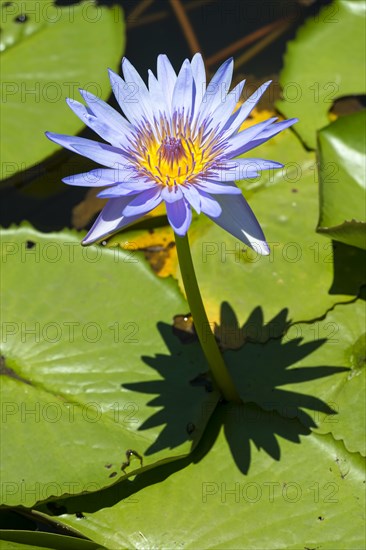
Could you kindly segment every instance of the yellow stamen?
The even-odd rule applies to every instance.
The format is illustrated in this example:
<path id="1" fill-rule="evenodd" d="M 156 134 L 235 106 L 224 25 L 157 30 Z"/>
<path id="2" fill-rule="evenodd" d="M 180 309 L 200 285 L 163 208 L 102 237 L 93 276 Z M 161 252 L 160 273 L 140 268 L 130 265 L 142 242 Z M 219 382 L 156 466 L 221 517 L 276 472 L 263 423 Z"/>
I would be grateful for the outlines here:
<path id="1" fill-rule="evenodd" d="M 192 182 L 199 176 L 206 172 L 213 164 L 215 155 L 211 154 L 213 148 L 217 143 L 211 132 L 209 136 L 204 138 L 204 127 L 200 128 L 198 132 L 193 132 L 183 117 L 175 116 L 170 126 L 165 118 L 161 118 L 154 131 L 150 128 L 141 128 L 135 144 L 135 150 L 138 154 L 138 169 L 146 176 L 153 178 L 156 182 L 165 186 L 172 186 Z"/>

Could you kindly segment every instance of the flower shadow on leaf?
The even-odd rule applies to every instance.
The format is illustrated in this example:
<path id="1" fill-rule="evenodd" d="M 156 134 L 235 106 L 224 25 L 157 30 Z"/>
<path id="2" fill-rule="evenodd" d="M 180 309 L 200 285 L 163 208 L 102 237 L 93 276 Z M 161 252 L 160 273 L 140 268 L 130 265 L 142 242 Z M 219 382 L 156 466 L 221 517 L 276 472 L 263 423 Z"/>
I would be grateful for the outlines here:
<path id="1" fill-rule="evenodd" d="M 146 454 L 152 454 L 166 447 L 173 448 L 188 439 L 193 439 L 192 452 L 186 457 L 144 469 L 132 479 L 124 478 L 113 485 L 98 492 L 68 498 L 40 506 L 38 510 L 57 515 L 67 513 L 94 512 L 102 508 L 112 506 L 151 485 L 161 482 L 190 464 L 200 462 L 211 450 L 222 428 L 229 446 L 217 460 L 230 460 L 230 456 L 244 476 L 250 474 L 253 447 L 266 453 L 275 461 L 286 460 L 286 455 L 281 454 L 280 440 L 284 439 L 299 445 L 302 437 L 309 435 L 316 422 L 305 409 L 326 415 L 335 414 L 331 407 L 318 397 L 280 389 L 280 386 L 308 381 L 339 374 L 350 369 L 326 365 L 290 368 L 293 364 L 305 360 L 311 366 L 311 356 L 326 343 L 325 339 L 303 343 L 301 338 L 289 340 L 271 338 L 264 344 L 249 342 L 236 351 L 227 351 L 224 356 L 244 403 L 236 404 L 222 402 L 215 391 L 210 392 L 210 382 L 207 376 L 200 375 L 199 365 L 204 370 L 204 360 L 197 342 L 184 345 L 173 333 L 172 326 L 159 322 L 158 327 L 170 354 L 144 358 L 145 363 L 161 375 L 161 381 L 139 382 L 124 385 L 129 389 L 155 395 L 148 405 L 162 407 L 138 428 L 142 430 L 165 423 L 165 427 Z M 264 328 L 262 311 L 257 307 L 244 325 L 253 327 L 253 318 L 258 322 L 256 333 L 260 335 L 262 330 L 270 331 L 274 322 L 276 331 L 280 321 L 283 325 L 283 334 L 288 326 L 287 311 L 283 310 Z M 196 412 L 198 420 L 196 428 L 190 436 L 186 429 L 184 411 L 188 402 L 192 408 L 192 389 L 198 393 Z M 235 320 L 235 314 L 228 304 L 223 304 L 221 321 L 232 321 L 224 329 L 221 322 L 219 328 L 227 332 Z"/>
<path id="2" fill-rule="evenodd" d="M 145 451 L 144 455 L 150 455 L 165 448 L 175 448 L 184 443 L 188 439 L 192 440 L 192 448 L 196 445 L 204 432 L 206 425 L 220 398 L 219 392 L 213 389 L 211 381 L 205 372 L 207 365 L 202 351 L 197 341 L 185 346 L 173 333 L 172 326 L 165 323 L 158 323 L 157 326 L 169 352 L 167 355 L 159 354 L 154 357 L 142 357 L 143 361 L 150 367 L 156 370 L 162 379 L 149 382 L 140 382 L 124 384 L 123 387 L 134 392 L 140 392 L 155 395 L 148 405 L 155 408 L 160 406 L 160 410 L 151 416 L 140 426 L 138 430 L 144 430 L 165 424 L 165 428 L 160 433 L 155 442 Z M 187 410 L 191 411 L 191 417 L 187 419 Z"/>
<path id="3" fill-rule="evenodd" d="M 243 402 L 238 409 L 245 416 L 249 403 L 257 404 L 264 413 L 282 418 L 272 426 L 259 427 L 260 422 L 255 421 L 253 429 L 249 430 L 250 422 L 242 424 L 243 436 L 237 450 L 248 456 L 240 469 L 246 473 L 250 465 L 249 447 L 244 451 L 246 441 L 252 440 L 258 448 L 262 448 L 277 461 L 280 457 L 280 447 L 275 437 L 275 433 L 288 440 L 299 442 L 299 435 L 307 435 L 317 424 L 307 411 L 327 415 L 336 414 L 332 408 L 318 397 L 288 390 L 280 387 L 326 377 L 344 372 L 347 368 L 324 365 L 313 366 L 310 358 L 313 353 L 326 343 L 326 338 L 303 342 L 302 338 L 286 339 L 286 331 L 289 325 L 285 308 L 267 324 L 263 325 L 263 313 L 261 308 L 255 308 L 242 328 L 238 328 L 236 316 L 229 304 L 223 302 L 221 310 L 221 322 L 215 333 L 227 336 L 239 329 L 241 338 L 248 341 L 238 349 L 226 351 L 224 357 Z M 164 424 L 164 428 L 154 443 L 146 451 L 147 456 L 167 447 L 174 448 L 189 437 L 187 431 L 178 426 L 189 402 L 191 407 L 192 392 L 187 391 L 188 386 L 196 386 L 197 391 L 205 392 L 206 396 L 197 402 L 200 408 L 196 410 L 196 418 L 192 420 L 195 438 L 200 438 L 219 398 L 215 390 L 210 394 L 211 387 L 209 375 L 203 373 L 205 362 L 201 359 L 202 369 L 200 373 L 192 360 L 193 356 L 201 351 L 194 344 L 183 346 L 172 332 L 171 326 L 159 322 L 158 327 L 171 355 L 159 355 L 155 357 L 143 357 L 144 362 L 157 371 L 161 377 L 161 381 L 134 383 L 123 386 L 130 390 L 158 395 L 149 402 L 150 407 L 163 407 L 140 426 L 139 431 Z M 281 339 L 270 338 L 271 334 L 280 332 L 284 335 Z M 292 368 L 293 365 L 303 361 L 312 365 Z M 253 330 L 260 343 L 265 340 L 265 344 L 257 343 L 253 337 Z M 247 330 L 250 326 L 252 337 L 247 338 Z M 232 444 L 233 455 L 236 447 Z"/>
<path id="4" fill-rule="evenodd" d="M 220 324 L 214 326 L 214 332 L 222 351 L 230 349 L 235 350 L 239 349 L 245 344 L 250 342 L 255 343 L 265 343 L 271 338 L 275 338 L 286 333 L 291 323 L 287 319 L 288 311 L 285 307 L 269 322 L 265 325 L 263 311 L 259 305 L 251 312 L 244 324 L 240 327 L 237 317 L 234 311 L 227 302 L 222 302 L 220 310 Z"/>

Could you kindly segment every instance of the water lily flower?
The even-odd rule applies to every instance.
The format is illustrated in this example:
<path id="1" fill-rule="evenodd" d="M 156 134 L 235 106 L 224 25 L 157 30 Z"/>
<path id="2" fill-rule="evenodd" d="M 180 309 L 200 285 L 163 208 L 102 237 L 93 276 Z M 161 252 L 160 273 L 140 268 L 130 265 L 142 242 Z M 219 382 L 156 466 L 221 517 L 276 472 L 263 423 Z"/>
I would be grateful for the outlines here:
<path id="1" fill-rule="evenodd" d="M 185 59 L 177 76 L 167 56 L 159 54 L 157 62 L 157 77 L 149 70 L 148 87 L 126 57 L 122 62 L 123 78 L 110 71 L 112 89 L 124 116 L 88 91 L 79 90 L 87 106 L 72 99 L 67 100 L 69 106 L 80 119 L 108 143 L 47 132 L 47 138 L 104 166 L 86 173 L 66 177 L 62 180 L 69 185 L 105 187 L 97 196 L 109 199 L 82 244 L 90 244 L 116 232 L 142 217 L 164 201 L 169 223 L 178 236 L 185 236 L 192 221 L 192 207 L 198 214 L 202 212 L 217 224 L 261 254 L 269 254 L 269 249 L 260 226 L 235 181 L 240 179 L 256 177 L 261 170 L 283 167 L 279 162 L 257 158 L 238 157 L 266 141 L 294 123 L 297 119 L 276 122 L 278 118 L 271 118 L 240 131 L 242 125 L 271 82 L 266 82 L 235 111 L 245 81 L 240 82 L 229 94 L 233 71 L 233 60 L 229 59 L 221 65 L 207 86 L 204 61 L 198 52 L 191 61 Z"/>

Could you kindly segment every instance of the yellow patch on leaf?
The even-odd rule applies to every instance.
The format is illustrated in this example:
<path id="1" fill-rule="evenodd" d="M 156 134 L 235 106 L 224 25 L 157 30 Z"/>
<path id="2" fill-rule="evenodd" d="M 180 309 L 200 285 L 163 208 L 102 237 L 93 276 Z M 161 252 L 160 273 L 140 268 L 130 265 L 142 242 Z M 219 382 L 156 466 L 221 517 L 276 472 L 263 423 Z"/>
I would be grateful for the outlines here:
<path id="1" fill-rule="evenodd" d="M 119 246 L 123 249 L 129 251 L 141 251 L 155 273 L 160 277 L 167 277 L 176 273 L 178 263 L 175 244 L 174 233 L 170 226 L 161 227 L 141 230 L 132 229 L 124 233 L 115 236 L 108 241 L 107 246 Z M 161 208 L 165 211 L 164 204 Z"/>

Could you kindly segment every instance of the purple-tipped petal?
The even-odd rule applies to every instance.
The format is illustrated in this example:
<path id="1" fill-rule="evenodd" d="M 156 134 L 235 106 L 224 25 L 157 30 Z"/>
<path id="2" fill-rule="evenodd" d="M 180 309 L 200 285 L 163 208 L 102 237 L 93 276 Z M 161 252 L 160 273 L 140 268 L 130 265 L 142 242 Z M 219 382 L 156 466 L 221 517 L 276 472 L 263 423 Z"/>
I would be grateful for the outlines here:
<path id="1" fill-rule="evenodd" d="M 90 128 L 106 141 L 113 145 L 113 146 L 128 145 L 128 139 L 122 131 L 118 132 L 113 128 L 110 127 L 103 119 L 99 119 L 92 114 L 91 110 L 80 103 L 72 99 L 66 99 L 69 106 L 78 117 Z"/>
<path id="2" fill-rule="evenodd" d="M 220 195 L 215 198 L 222 208 L 222 214 L 218 217 L 209 216 L 214 222 L 257 252 L 262 255 L 268 255 L 270 251 L 265 239 L 263 232 L 253 212 L 243 196 Z"/>
<path id="3" fill-rule="evenodd" d="M 271 138 L 288 128 L 298 121 L 295 117 L 294 119 L 290 119 L 283 121 L 278 122 L 273 124 L 266 128 L 251 141 L 242 149 L 240 154 L 243 154 L 255 148 L 269 140 Z"/>
<path id="4" fill-rule="evenodd" d="M 135 180 L 134 182 L 127 182 L 119 183 L 113 186 L 103 190 L 98 194 L 98 197 L 103 198 L 112 198 L 122 196 L 137 194 L 141 193 L 157 185 L 153 182 L 147 183 Z"/>
<path id="5" fill-rule="evenodd" d="M 195 210 L 199 215 L 201 211 L 201 196 L 198 190 L 196 185 L 185 184 L 181 188 L 184 196 L 189 203 Z"/>
<path id="6" fill-rule="evenodd" d="M 141 217 L 140 215 L 136 216 L 128 217 L 122 214 L 125 207 L 132 198 L 128 196 L 126 197 L 117 198 L 109 200 L 105 206 L 90 230 L 82 242 L 82 244 L 87 245 L 91 244 L 118 231 L 123 228 L 129 225 Z"/>
<path id="7" fill-rule="evenodd" d="M 177 235 L 182 236 L 186 235 L 192 219 L 192 215 L 190 206 L 186 200 L 183 198 L 179 200 L 174 202 L 166 202 L 167 216 L 170 224 Z"/>
<path id="8" fill-rule="evenodd" d="M 122 165 L 126 163 L 126 159 L 122 150 L 106 144 L 97 142 L 86 143 L 81 143 L 77 142 L 76 144 L 72 144 L 75 151 L 84 156 L 102 165 L 106 166 L 110 168 L 117 168 L 120 164 Z"/>
<path id="9" fill-rule="evenodd" d="M 233 70 L 233 60 L 231 57 L 221 65 L 213 77 L 208 85 L 200 107 L 199 105 L 200 110 L 197 118 L 198 124 L 202 123 L 220 104 L 220 103 L 226 96 L 229 90 L 232 78 Z"/>
<path id="10" fill-rule="evenodd" d="M 164 113 L 169 114 L 171 109 L 166 97 L 164 94 L 162 86 L 154 75 L 150 69 L 148 72 L 148 79 L 150 99 L 152 104 L 154 105 L 155 114 L 155 118 L 158 119 L 160 113 Z"/>
<path id="11" fill-rule="evenodd" d="M 101 99 L 89 92 L 81 89 L 79 91 L 84 100 L 87 104 L 89 108 L 96 117 L 102 120 L 109 125 L 109 127 L 119 133 L 129 134 L 132 130 L 131 124 L 118 112 L 116 110 Z"/>
<path id="12" fill-rule="evenodd" d="M 224 127 L 225 136 L 229 136 L 238 130 L 254 108 L 272 81 L 268 81 L 259 87 L 243 104 L 228 120 Z"/>
<path id="13" fill-rule="evenodd" d="M 113 92 L 118 103 L 122 111 L 130 122 L 137 125 L 146 115 L 146 109 L 144 109 L 144 105 L 139 99 L 139 90 L 137 84 L 133 82 L 126 83 L 121 77 L 109 69 L 109 75 Z"/>
<path id="14" fill-rule="evenodd" d="M 195 84 L 193 78 L 190 62 L 186 59 L 183 63 L 177 78 L 173 92 L 172 103 L 172 113 L 176 111 L 186 115 L 191 114 L 194 103 L 195 91 Z"/>
<path id="15" fill-rule="evenodd" d="M 265 170 L 282 168 L 283 164 L 273 161 L 256 158 L 246 159 L 240 158 L 228 162 L 224 162 L 217 171 L 218 175 L 218 180 L 224 182 L 241 180 L 249 178 L 257 177 L 260 171 Z"/>
<path id="16" fill-rule="evenodd" d="M 164 95 L 166 96 L 168 104 L 171 105 L 172 98 L 177 76 L 168 58 L 165 54 L 158 55 L 157 64 L 157 78 L 163 89 Z"/>
<path id="17" fill-rule="evenodd" d="M 228 145 L 225 151 L 227 158 L 233 158 L 238 156 L 243 153 L 247 144 L 257 137 L 262 131 L 273 123 L 278 118 L 274 117 L 267 120 L 254 125 L 236 134 L 228 139 Z"/>
<path id="18" fill-rule="evenodd" d="M 242 193 L 241 191 L 234 183 L 230 182 L 221 183 L 219 180 L 212 180 L 206 179 L 208 180 L 202 180 L 198 181 L 195 185 L 196 185 L 197 189 L 207 192 L 211 194 L 224 194 L 241 195 Z"/>
<path id="19" fill-rule="evenodd" d="M 273 124 L 269 127 L 264 129 L 261 133 L 261 134 L 256 137 L 256 139 L 259 139 L 272 137 L 285 129 L 286 129 L 291 126 L 295 123 L 298 122 L 298 118 L 293 118 L 286 120 L 277 122 Z"/>
<path id="20" fill-rule="evenodd" d="M 243 80 L 226 96 L 222 102 L 216 109 L 213 113 L 208 126 L 208 129 L 216 129 L 217 132 L 223 130 L 226 122 L 228 118 L 233 112 L 240 98 L 243 88 L 244 88 L 245 80 Z"/>
<path id="21" fill-rule="evenodd" d="M 86 145 L 90 145 L 96 143 L 95 141 L 84 138 L 81 138 L 76 136 L 72 136 L 60 134 L 55 133 L 47 131 L 45 134 L 47 138 L 63 147 L 77 153 L 77 151 L 74 146 L 80 144 Z"/>
<path id="22" fill-rule="evenodd" d="M 182 199 L 183 195 L 182 189 L 178 186 L 164 186 L 161 192 L 162 198 L 165 202 L 172 203 Z"/>
<path id="23" fill-rule="evenodd" d="M 69 176 L 62 179 L 63 182 L 69 185 L 94 187 L 99 187 L 116 184 L 118 182 L 126 180 L 132 177 L 132 173 L 131 167 L 127 167 L 124 169 L 98 169 L 88 172 Z"/>
<path id="24" fill-rule="evenodd" d="M 124 79 L 127 85 L 130 86 L 132 85 L 134 92 L 133 92 L 136 102 L 139 106 L 139 108 L 141 115 L 151 122 L 153 122 L 153 112 L 154 110 L 152 105 L 147 87 L 145 83 L 139 74 L 131 63 L 124 57 L 122 61 L 122 70 L 124 75 Z"/>
<path id="25" fill-rule="evenodd" d="M 161 191 L 160 187 L 155 187 L 143 191 L 139 193 L 137 197 L 132 200 L 124 209 L 123 214 L 127 216 L 142 216 L 150 211 L 160 204 L 162 200 L 161 195 Z"/>
<path id="26" fill-rule="evenodd" d="M 205 192 L 200 190 L 201 206 L 201 211 L 211 218 L 217 218 L 222 212 L 221 206 L 218 201 Z"/>
<path id="27" fill-rule="evenodd" d="M 191 65 L 192 73 L 195 84 L 196 91 L 195 100 L 194 112 L 196 112 L 200 105 L 206 91 L 206 73 L 204 64 L 202 56 L 200 53 L 196 53 L 192 58 Z"/>

